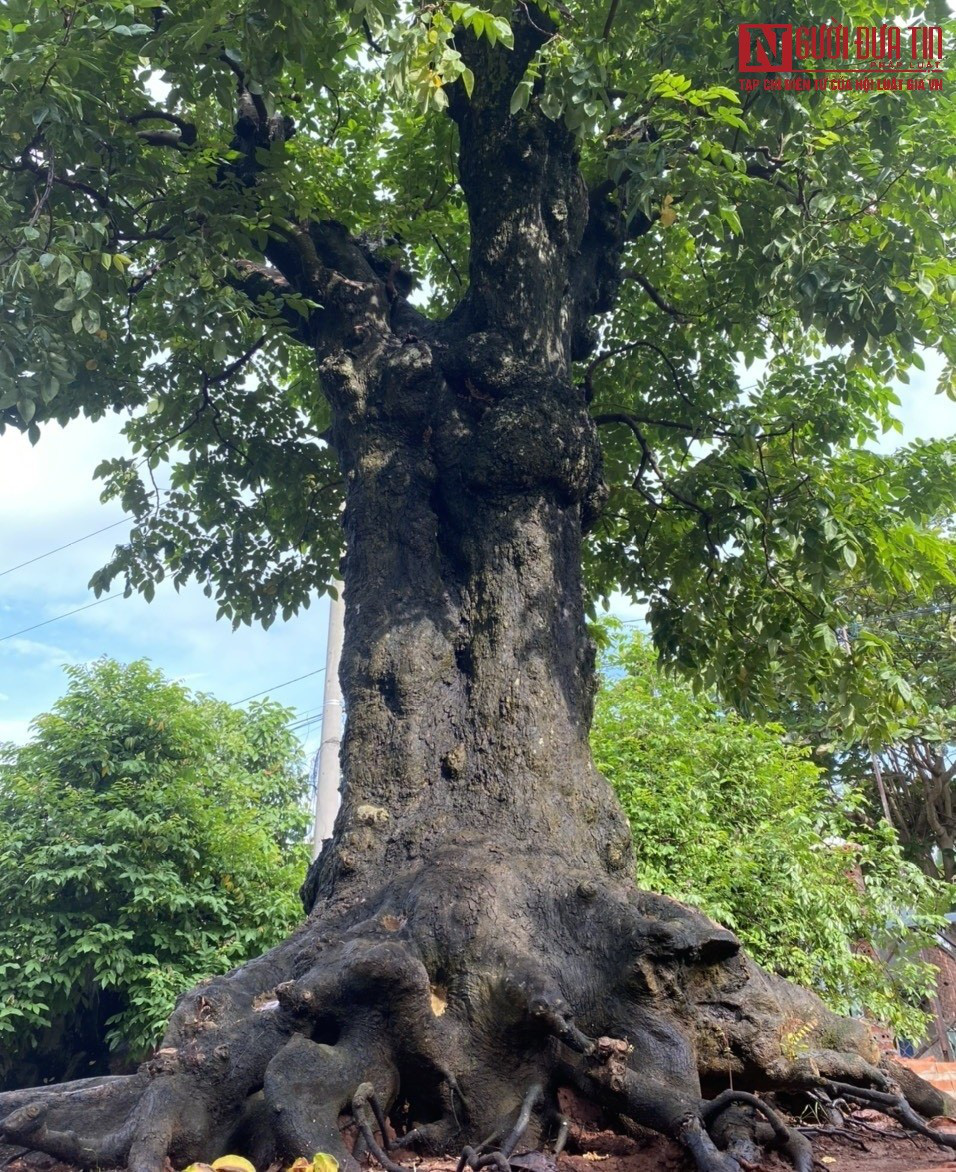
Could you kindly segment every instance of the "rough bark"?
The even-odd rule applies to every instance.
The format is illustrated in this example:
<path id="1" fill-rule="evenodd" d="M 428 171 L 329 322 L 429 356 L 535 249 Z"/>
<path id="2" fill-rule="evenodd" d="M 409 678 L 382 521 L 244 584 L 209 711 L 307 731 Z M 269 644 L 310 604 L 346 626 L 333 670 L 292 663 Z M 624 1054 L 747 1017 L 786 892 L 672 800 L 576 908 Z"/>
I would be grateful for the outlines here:
<path id="1" fill-rule="evenodd" d="M 888 1091 L 895 1085 L 863 1024 L 835 1017 L 813 996 L 763 972 L 741 954 L 735 937 L 687 906 L 634 889 L 626 820 L 590 758 L 587 740 L 594 686 L 593 655 L 584 624 L 580 567 L 581 534 L 601 505 L 600 453 L 585 399 L 570 370 L 593 344 L 593 317 L 610 305 L 624 231 L 610 191 L 585 188 L 570 134 L 530 110 L 511 118 L 507 100 L 535 42 L 526 23 L 511 57 L 471 44 L 477 81 L 473 100 L 453 108 L 461 139 L 461 181 L 472 213 L 470 292 L 446 322 L 426 322 L 380 275 L 366 249 L 333 223 L 304 224 L 267 250 L 277 276 L 323 306 L 298 330 L 315 354 L 347 483 L 346 635 L 342 679 L 349 717 L 343 748 L 345 790 L 333 837 L 307 878 L 308 921 L 279 949 L 182 997 L 158 1052 L 134 1076 L 0 1095 L 0 1129 L 7 1138 L 85 1164 L 126 1163 L 135 1172 L 241 1151 L 259 1165 L 327 1150 L 349 1165 L 351 1134 L 391 1164 L 379 1111 L 424 1149 L 465 1151 L 466 1164 L 504 1169 L 513 1150 L 561 1137 L 558 1089 L 569 1086 L 610 1113 L 678 1137 L 705 1172 L 737 1172 L 740 1164 L 707 1134 L 734 1099 L 712 1099 L 728 1088 L 813 1088 L 829 1080 Z M 927 1114 L 943 1110 L 944 1100 L 918 1081 L 907 1086 L 908 1099 Z"/>

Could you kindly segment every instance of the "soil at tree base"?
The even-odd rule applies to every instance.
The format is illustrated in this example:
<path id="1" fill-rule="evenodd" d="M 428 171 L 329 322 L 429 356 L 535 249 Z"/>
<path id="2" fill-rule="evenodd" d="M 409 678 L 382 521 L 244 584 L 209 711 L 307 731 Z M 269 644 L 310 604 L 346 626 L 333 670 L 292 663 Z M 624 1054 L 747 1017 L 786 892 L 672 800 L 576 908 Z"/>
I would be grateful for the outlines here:
<path id="1" fill-rule="evenodd" d="M 528 1153 L 515 1156 L 512 1166 L 518 1172 L 693 1172 L 693 1161 L 674 1141 L 649 1130 L 637 1129 L 631 1136 L 578 1125 L 572 1128 L 567 1151 L 556 1160 L 547 1153 Z M 816 1172 L 955 1172 L 956 1159 L 947 1159 L 947 1152 L 927 1138 L 904 1131 L 897 1123 L 867 1109 L 854 1115 L 854 1119 L 872 1130 L 850 1136 L 812 1135 Z M 5 1172 L 82 1172 L 79 1167 L 39 1153 L 24 1156 L 21 1149 L 0 1144 L 0 1168 Z M 418 1172 L 455 1172 L 457 1161 L 454 1157 L 406 1158 L 406 1165 Z M 792 1164 L 770 1152 L 748 1172 L 792 1172 Z M 956 1120 L 934 1119 L 933 1126 L 943 1130 L 956 1130 Z M 367 1166 L 377 1172 L 377 1164 Z M 119 1169 L 102 1172 L 125 1172 Z"/>

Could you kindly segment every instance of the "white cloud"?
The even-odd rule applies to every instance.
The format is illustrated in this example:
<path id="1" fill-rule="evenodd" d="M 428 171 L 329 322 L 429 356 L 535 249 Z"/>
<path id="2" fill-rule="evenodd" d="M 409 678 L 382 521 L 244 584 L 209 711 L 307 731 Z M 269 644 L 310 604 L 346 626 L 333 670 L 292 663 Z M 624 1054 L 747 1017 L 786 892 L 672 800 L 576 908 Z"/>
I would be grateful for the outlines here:
<path id="1" fill-rule="evenodd" d="M 58 667 L 65 664 L 75 662 L 75 657 L 64 648 L 51 644 L 21 637 L 7 638 L 4 642 L 0 642 L 0 654 L 12 654 L 38 662 Z M 3 699 L 10 699 L 5 694 Z"/>
<path id="2" fill-rule="evenodd" d="M 30 734 L 29 721 L 23 720 L 0 720 L 0 742 L 7 742 L 22 743 L 29 739 Z"/>

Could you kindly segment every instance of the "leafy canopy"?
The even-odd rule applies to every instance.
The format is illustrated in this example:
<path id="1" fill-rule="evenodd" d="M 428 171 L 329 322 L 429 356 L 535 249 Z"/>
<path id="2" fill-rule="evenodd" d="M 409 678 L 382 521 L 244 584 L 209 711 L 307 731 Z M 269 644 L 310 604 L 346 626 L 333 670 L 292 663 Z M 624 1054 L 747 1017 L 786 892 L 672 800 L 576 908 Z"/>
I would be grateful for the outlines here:
<path id="1" fill-rule="evenodd" d="M 243 711 L 170 682 L 141 660 L 125 666 L 106 658 L 86 667 L 67 667 L 68 689 L 51 711 L 35 719 L 33 740 L 20 747 L 6 746 L 0 759 L 0 906 L 0 1082 L 16 1079 L 21 1085 L 103 1071 L 111 1050 L 129 1063 L 156 1044 L 177 996 L 203 978 L 227 970 L 281 940 L 302 914 L 297 892 L 309 856 L 302 840 L 307 819 L 303 804 L 305 781 L 298 742 L 288 728 L 288 711 L 268 701 Z"/>
<path id="2" fill-rule="evenodd" d="M 335 577 L 342 489 L 328 437 L 329 413 L 311 360 L 292 328 L 317 312 L 302 296 L 252 279 L 268 247 L 301 221 L 335 218 L 406 266 L 429 315 L 448 313 L 469 283 L 467 210 L 457 181 L 456 130 L 446 111 L 450 93 L 470 95 L 476 81 L 461 52 L 478 37 L 497 56 L 515 53 L 515 27 L 525 20 L 545 32 L 510 100 L 510 119 L 563 119 L 579 138 L 584 180 L 611 192 L 629 223 L 617 304 L 601 323 L 599 351 L 577 371 L 602 429 L 611 499 L 586 551 L 591 589 L 598 598 L 618 588 L 649 601 L 654 638 L 665 659 L 757 711 L 782 687 L 812 695 L 835 670 L 865 693 L 889 662 L 875 643 L 841 660 L 837 634 L 850 617 L 839 592 L 847 572 L 883 591 L 920 596 L 955 579 L 951 552 L 923 522 L 953 509 L 956 475 L 951 441 L 910 444 L 892 460 L 859 447 L 894 425 L 892 381 L 921 366 L 920 349 L 937 346 L 947 360 L 941 389 L 953 396 L 956 123 L 951 92 L 737 91 L 736 24 L 768 16 L 755 0 L 704 10 L 690 0 L 506 3 L 304 0 L 100 0 L 72 6 L 49 0 L 9 0 L 1 17 L 0 244 L 0 413 L 38 439 L 42 421 L 123 411 L 134 456 L 102 464 L 98 474 L 136 519 L 130 542 L 93 584 L 101 591 L 117 576 L 148 594 L 167 571 L 180 583 L 195 574 L 234 622 L 292 614 Z M 243 104 L 283 126 L 252 163 L 234 147 Z M 910 6 L 855 1 L 828 15 L 853 26 L 912 21 Z M 774 19 L 813 26 L 820 12 L 796 2 L 774 10 Z M 935 0 L 920 11 L 922 22 L 946 24 L 945 4 Z"/>
<path id="3" fill-rule="evenodd" d="M 896 837 L 885 823 L 866 820 L 852 792 L 837 802 L 805 750 L 783 742 L 782 727 L 745 721 L 658 671 L 648 642 L 638 633 L 626 640 L 619 634 L 608 661 L 591 737 L 596 761 L 615 788 L 631 823 L 638 860 L 638 884 L 692 903 L 736 932 L 758 963 L 814 989 L 838 1012 L 864 1011 L 910 1038 L 923 1035 L 920 1001 L 931 986 L 934 970 L 919 959 L 919 949 L 931 942 L 942 890 L 902 857 Z M 872 950 L 894 958 L 885 965 Z"/>

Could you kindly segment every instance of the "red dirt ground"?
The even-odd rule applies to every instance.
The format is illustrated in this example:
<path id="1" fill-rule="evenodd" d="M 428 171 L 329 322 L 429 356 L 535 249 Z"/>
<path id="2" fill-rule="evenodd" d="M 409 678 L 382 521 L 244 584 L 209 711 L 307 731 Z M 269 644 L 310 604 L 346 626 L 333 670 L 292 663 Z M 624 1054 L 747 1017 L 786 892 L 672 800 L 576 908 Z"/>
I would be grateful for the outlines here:
<path id="1" fill-rule="evenodd" d="M 875 1112 L 864 1110 L 851 1117 L 844 1134 L 812 1134 L 816 1172 L 956 1172 L 956 1152 L 940 1147 L 928 1139 L 905 1132 L 900 1126 Z M 641 1133 L 635 1138 L 608 1131 L 596 1131 L 573 1128 L 567 1151 L 556 1163 L 552 1156 L 535 1152 L 513 1157 L 515 1172 L 693 1172 L 693 1165 L 675 1144 L 651 1132 Z M 21 1155 L 22 1150 L 0 1146 L 0 1169 L 4 1172 L 79 1172 L 76 1168 L 47 1157 Z M 420 1172 L 455 1172 L 455 1161 L 448 1159 L 416 1159 L 404 1153 L 402 1162 Z M 791 1165 L 773 1153 L 744 1172 L 792 1172 Z M 956 1120 L 936 1120 L 933 1126 L 956 1133 Z"/>

